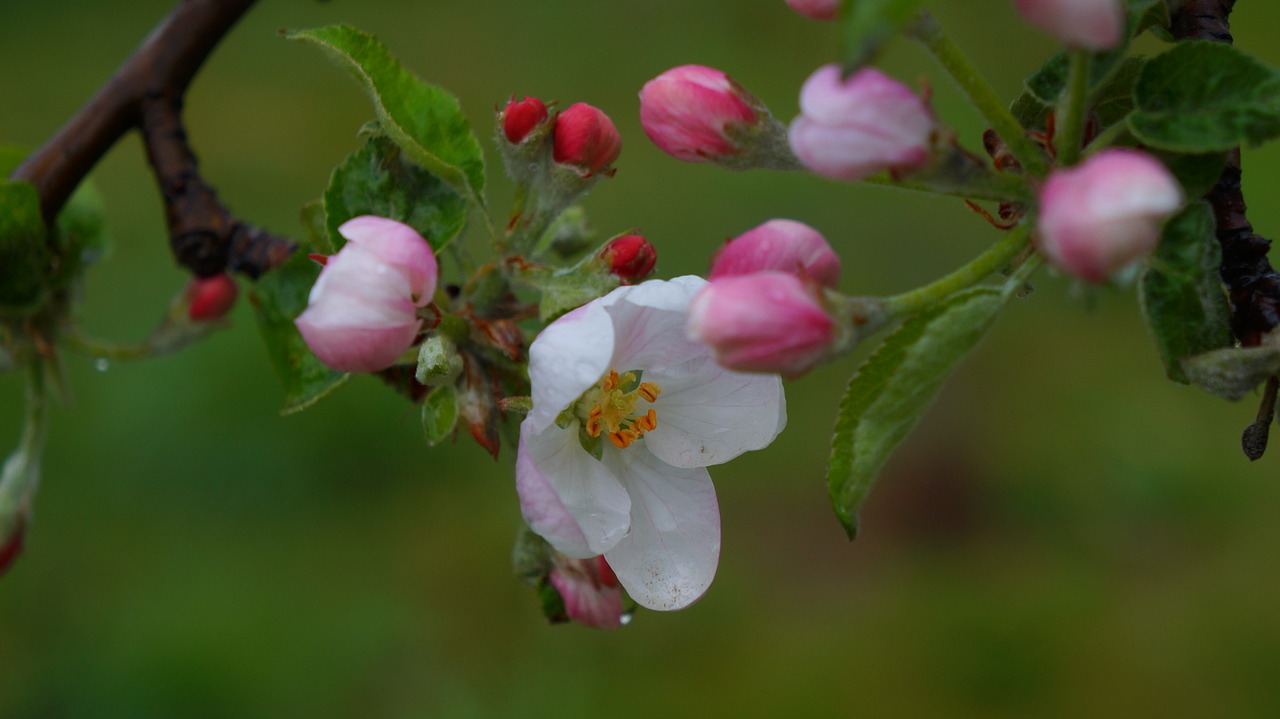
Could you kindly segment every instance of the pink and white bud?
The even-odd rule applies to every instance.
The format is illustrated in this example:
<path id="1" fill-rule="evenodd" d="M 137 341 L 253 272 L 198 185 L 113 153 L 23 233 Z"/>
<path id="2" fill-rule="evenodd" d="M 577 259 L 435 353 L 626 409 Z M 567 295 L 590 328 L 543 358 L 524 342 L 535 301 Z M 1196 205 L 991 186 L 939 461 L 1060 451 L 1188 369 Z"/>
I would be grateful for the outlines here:
<path id="1" fill-rule="evenodd" d="M 812 19 L 825 21 L 834 20 L 838 17 L 841 5 L 841 0 L 786 0 L 786 4 L 794 11 Z"/>
<path id="2" fill-rule="evenodd" d="M 536 128 L 548 119 L 548 112 L 544 103 L 537 98 L 527 96 L 521 101 L 516 101 L 513 95 L 505 108 L 501 111 L 500 120 L 504 135 L 511 144 L 519 144 Z"/>
<path id="3" fill-rule="evenodd" d="M 1125 7 L 1122 0 L 1014 0 L 1015 7 L 1027 22 L 1048 32 L 1069 46 L 1096 51 L 1114 48 L 1122 41 L 1126 27 Z"/>
<path id="4" fill-rule="evenodd" d="M 818 365 L 827 355 L 835 334 L 834 322 L 822 305 L 818 286 L 787 272 L 768 270 L 752 274 L 726 277 L 712 281 L 695 296 L 690 305 L 686 332 L 690 338 L 710 346 L 720 366 L 739 371 L 780 373 L 785 376 L 798 376 Z"/>
<path id="5" fill-rule="evenodd" d="M 557 554 L 555 566 L 550 571 L 548 580 L 562 598 L 568 618 L 583 625 L 601 629 L 613 629 L 621 626 L 626 622 L 622 591 L 616 576 L 602 555 L 586 559 L 573 559 Z"/>
<path id="6" fill-rule="evenodd" d="M 553 157 L 556 163 L 574 166 L 583 177 L 590 176 L 606 170 L 619 157 L 621 146 L 620 137 L 613 122 L 603 111 L 585 103 L 575 103 L 557 115 L 553 132 Z"/>
<path id="7" fill-rule="evenodd" d="M 784 219 L 773 219 L 745 232 L 724 245 L 714 256 L 709 276 L 710 280 L 733 276 L 746 275 L 767 270 L 787 272 L 811 279 L 833 290 L 838 282 L 841 266 L 840 260 L 820 232 L 802 222 Z"/>
<path id="8" fill-rule="evenodd" d="M 801 115 L 792 122 L 789 135 L 790 145 L 796 156 L 812 171 L 834 179 L 856 181 L 882 171 L 901 172 L 921 167 L 929 161 L 935 120 L 929 106 L 907 86 L 872 68 L 863 68 L 847 79 L 842 79 L 839 65 L 831 64 L 818 69 L 804 82 L 800 97 Z"/>
<path id="9" fill-rule="evenodd" d="M 337 229 L 348 241 L 338 253 L 328 258 L 310 294 L 308 307 L 294 322 L 314 354 L 326 365 L 338 371 L 355 372 L 374 372 L 390 366 L 413 344 L 421 324 L 416 309 L 431 302 L 437 283 L 438 267 L 430 246 L 413 228 L 394 220 L 373 216 L 361 216 L 348 221 Z"/>
<path id="10" fill-rule="evenodd" d="M 206 278 L 192 278 L 186 290 L 186 297 L 188 301 L 188 318 L 194 322 L 211 321 L 224 317 L 234 305 L 238 294 L 238 288 L 234 280 L 225 272 Z"/>
<path id="11" fill-rule="evenodd" d="M 629 283 L 645 278 L 652 273 L 657 260 L 656 249 L 643 237 L 636 234 L 629 234 L 617 238 L 609 242 L 600 253 L 600 257 L 606 262 L 610 273 Z"/>
<path id="12" fill-rule="evenodd" d="M 1146 153 L 1125 149 L 1109 149 L 1089 158 L 1079 165 L 1053 172 L 1041 189 L 1037 225 L 1039 249 L 1051 263 L 1071 274 L 1090 282 L 1103 282 L 1116 271 L 1148 255 L 1160 240 L 1162 222 L 1176 212 L 1183 202 L 1183 191 L 1173 175 L 1158 161 Z"/>
<path id="13" fill-rule="evenodd" d="M 641 123 L 646 134 L 660 149 L 678 159 L 689 162 L 709 162 L 731 157 L 743 150 L 740 142 L 746 129 L 758 123 L 760 116 L 756 109 L 760 102 L 720 70 L 700 65 L 685 65 L 668 70 L 645 84 L 639 94 Z"/>

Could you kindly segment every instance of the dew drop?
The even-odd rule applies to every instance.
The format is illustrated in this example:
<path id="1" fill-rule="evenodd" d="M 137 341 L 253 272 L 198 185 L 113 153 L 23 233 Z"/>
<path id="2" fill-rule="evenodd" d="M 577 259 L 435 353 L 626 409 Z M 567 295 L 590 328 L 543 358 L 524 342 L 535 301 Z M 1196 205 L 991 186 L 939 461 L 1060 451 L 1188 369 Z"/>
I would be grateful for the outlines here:
<path id="1" fill-rule="evenodd" d="M 109 369 L 110 363 L 108 359 L 99 357 L 94 362 L 94 367 L 97 371 L 101 372 L 105 372 Z"/>
<path id="2" fill-rule="evenodd" d="M 622 614 L 619 619 L 621 625 L 625 626 L 629 625 L 632 621 L 634 617 L 634 612 L 629 611 Z"/>

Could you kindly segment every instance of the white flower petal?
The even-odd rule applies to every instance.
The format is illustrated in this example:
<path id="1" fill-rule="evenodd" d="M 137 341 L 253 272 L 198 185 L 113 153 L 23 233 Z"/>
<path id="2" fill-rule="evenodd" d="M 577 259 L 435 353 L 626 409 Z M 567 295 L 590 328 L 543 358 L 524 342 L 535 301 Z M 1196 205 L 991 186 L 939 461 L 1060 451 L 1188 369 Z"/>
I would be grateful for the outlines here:
<path id="1" fill-rule="evenodd" d="M 553 426 L 541 434 L 534 432 L 527 418 L 522 425 L 516 468 L 516 486 L 525 520 L 533 531 L 546 539 L 559 551 L 571 557 L 585 558 L 601 554 L 615 546 L 627 531 L 630 521 L 631 499 L 615 475 L 580 446 L 575 425 L 568 430 Z"/>
<path id="2" fill-rule="evenodd" d="M 719 367 L 709 355 L 686 364 L 679 375 L 671 375 L 659 380 L 664 390 L 656 402 L 657 426 L 642 439 L 649 451 L 664 461 L 678 467 L 701 467 L 724 463 L 745 452 L 764 448 L 782 431 L 786 424 L 785 401 L 780 378 L 775 375 L 733 372 Z"/>
<path id="3" fill-rule="evenodd" d="M 666 464 L 641 448 L 605 453 L 605 462 L 621 479 L 632 499 L 631 531 L 605 557 L 629 595 L 642 606 L 656 610 L 682 609 L 700 598 L 712 582 L 717 568 L 720 546 L 720 527 L 718 506 L 713 485 L 705 469 L 681 469 Z"/>
<path id="4" fill-rule="evenodd" d="M 541 332 L 530 347 L 529 374 L 531 383 L 533 408 L 524 422 L 532 425 L 534 432 L 542 432 L 552 425 L 559 414 L 601 378 L 608 369 L 614 346 L 614 330 L 608 314 L 599 303 L 592 302 L 559 318 Z"/>

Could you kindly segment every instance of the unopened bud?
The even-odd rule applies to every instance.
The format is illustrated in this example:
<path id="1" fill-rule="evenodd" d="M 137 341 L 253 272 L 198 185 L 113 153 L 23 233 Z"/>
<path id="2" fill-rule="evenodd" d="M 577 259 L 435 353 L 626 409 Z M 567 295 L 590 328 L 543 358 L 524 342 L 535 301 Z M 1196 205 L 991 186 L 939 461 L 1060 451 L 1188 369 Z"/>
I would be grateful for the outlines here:
<path id="1" fill-rule="evenodd" d="M 714 280 L 726 277 L 750 274 L 766 270 L 787 272 L 811 279 L 829 288 L 835 288 L 838 282 L 841 266 L 840 260 L 823 236 L 815 229 L 798 221 L 783 219 L 774 219 L 745 232 L 727 243 L 714 256 L 709 279 Z"/>
<path id="2" fill-rule="evenodd" d="M 585 103 L 575 103 L 557 115 L 553 132 L 553 159 L 558 163 L 575 167 L 582 176 L 591 176 L 607 170 L 618 157 L 621 149 L 621 140 L 612 120 L 602 111 Z"/>
<path id="3" fill-rule="evenodd" d="M 1115 48 L 1123 38 L 1126 26 L 1124 3 L 1120 0 L 1014 0 L 1014 5 L 1027 22 L 1048 32 L 1070 46 L 1097 51 Z"/>
<path id="4" fill-rule="evenodd" d="M 308 307 L 294 322 L 310 349 L 324 364 L 335 370 L 350 372 L 375 372 L 391 365 L 413 344 L 421 324 L 416 308 L 430 304 L 436 286 L 438 267 L 430 245 L 413 228 L 394 220 L 372 216 L 361 216 L 348 221 L 337 229 L 348 241 L 337 254 L 328 259 L 310 293 Z"/>
<path id="5" fill-rule="evenodd" d="M 644 278 L 652 273 L 657 260 L 656 249 L 643 237 L 635 233 L 619 237 L 609 242 L 600 253 L 600 257 L 608 264 L 609 272 L 627 282 L 633 282 Z"/>
<path id="6" fill-rule="evenodd" d="M 792 274 L 778 271 L 765 271 L 747 275 L 726 277 L 712 281 L 695 295 L 689 307 L 688 336 L 711 347 L 719 364 L 732 370 L 777 373 L 787 376 L 798 376 L 818 365 L 827 355 L 835 336 L 835 323 L 822 305 L 819 287 Z"/>
<path id="7" fill-rule="evenodd" d="M 238 288 L 234 280 L 225 272 L 206 278 L 193 278 L 188 285 L 186 295 L 189 301 L 187 314 L 189 319 L 196 322 L 216 320 L 225 316 L 234 305 L 238 294 Z"/>
<path id="8" fill-rule="evenodd" d="M 500 118 L 503 132 L 507 140 L 513 144 L 519 144 L 537 127 L 548 119 L 548 113 L 545 104 L 537 98 L 526 96 L 524 100 L 518 102 L 513 95 L 506 107 L 502 110 Z"/>
<path id="9" fill-rule="evenodd" d="M 1117 271 L 1149 254 L 1159 242 L 1162 222 L 1177 211 L 1183 200 L 1182 189 L 1169 171 L 1157 160 L 1143 152 L 1125 149 L 1109 149 L 1091 157 L 1075 167 L 1058 170 L 1051 174 L 1041 190 L 1037 225 L 1038 247 L 1049 261 L 1064 271 L 1090 282 L 1103 282 Z"/>
<path id="10" fill-rule="evenodd" d="M 831 64 L 819 69 L 804 82 L 800 97 L 801 114 L 790 126 L 790 144 L 797 157 L 813 172 L 835 179 L 850 181 L 860 180 L 882 171 L 903 172 L 921 167 L 929 161 L 935 120 L 927 104 L 908 87 L 873 68 L 866 67 L 843 79 L 839 65 Z"/>
<path id="11" fill-rule="evenodd" d="M 548 580 L 562 598 L 566 615 L 570 620 L 588 626 L 601 629 L 612 629 L 622 626 L 628 617 L 624 609 L 622 591 L 616 576 L 603 557 L 599 556 L 583 559 L 573 559 L 557 553 Z"/>
<path id="12" fill-rule="evenodd" d="M 827 21 L 837 19 L 841 4 L 840 0 L 786 0 L 786 4 L 794 11 L 811 19 Z"/>

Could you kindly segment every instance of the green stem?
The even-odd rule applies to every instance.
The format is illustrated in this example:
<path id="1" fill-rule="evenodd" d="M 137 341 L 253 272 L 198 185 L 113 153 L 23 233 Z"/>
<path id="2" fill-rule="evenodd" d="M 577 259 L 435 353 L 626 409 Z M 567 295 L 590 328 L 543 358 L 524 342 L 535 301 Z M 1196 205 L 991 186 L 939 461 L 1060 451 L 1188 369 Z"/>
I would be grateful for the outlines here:
<path id="1" fill-rule="evenodd" d="M 1074 165 L 1079 159 L 1082 145 L 1084 121 L 1089 89 L 1089 78 L 1092 55 L 1087 51 L 1076 49 L 1070 51 L 1070 65 L 1067 88 L 1064 98 L 1058 109 L 1057 128 L 1055 134 L 1055 145 L 1059 162 L 1065 166 Z"/>
<path id="2" fill-rule="evenodd" d="M 995 91 L 958 47 L 942 30 L 937 20 L 929 12 L 922 12 L 919 19 L 911 30 L 911 35 L 922 43 L 951 76 L 1003 141 L 1013 155 L 1030 174 L 1038 176 L 1046 175 L 1048 168 L 1040 148 L 1030 140 L 1024 129 Z"/>
<path id="3" fill-rule="evenodd" d="M 907 316 L 917 313 L 974 284 L 1009 264 L 1026 246 L 1029 240 L 1031 229 L 1030 222 L 1024 222 L 973 260 L 950 274 L 930 284 L 908 292 L 886 298 L 882 302 L 882 307 L 888 316 Z"/>
<path id="4" fill-rule="evenodd" d="M 861 180 L 869 184 L 891 187 L 920 193 L 969 199 L 979 199 L 1000 202 L 1018 202 L 1030 200 L 1033 196 L 1029 185 L 1025 179 L 1019 176 L 992 172 L 981 180 L 960 186 L 949 186 L 911 177 L 896 180 L 887 173 L 881 173 Z"/>

